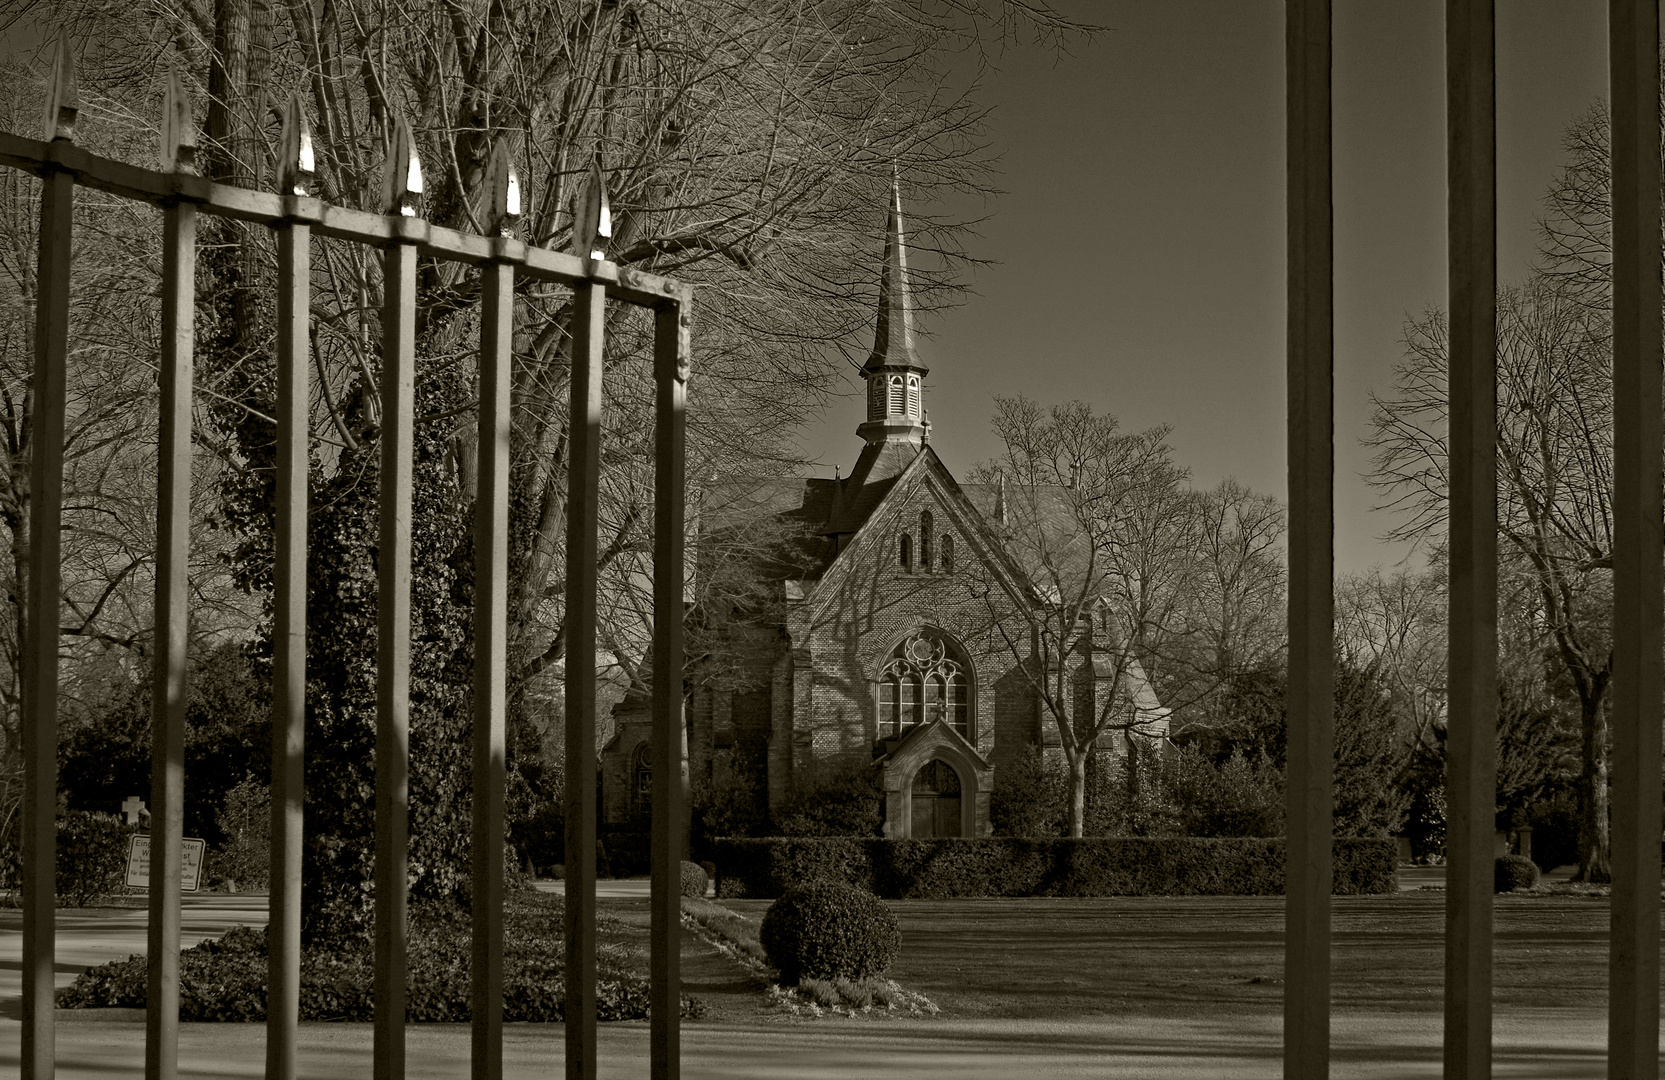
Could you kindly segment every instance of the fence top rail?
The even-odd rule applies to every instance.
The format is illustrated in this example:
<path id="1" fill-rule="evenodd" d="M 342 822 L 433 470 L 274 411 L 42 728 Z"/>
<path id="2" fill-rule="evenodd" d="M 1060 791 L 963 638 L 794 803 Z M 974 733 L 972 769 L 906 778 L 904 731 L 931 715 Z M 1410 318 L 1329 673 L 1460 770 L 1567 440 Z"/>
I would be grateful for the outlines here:
<path id="1" fill-rule="evenodd" d="M 688 301 L 689 286 L 672 278 L 622 267 L 609 262 L 530 245 L 508 237 L 484 236 L 433 225 L 419 218 L 369 212 L 331 205 L 315 198 L 258 191 L 215 183 L 194 173 L 155 171 L 94 154 L 61 137 L 48 142 L 0 130 L 0 164 L 42 176 L 67 172 L 82 186 L 158 206 L 188 201 L 204 212 L 272 227 L 299 224 L 309 225 L 320 235 L 379 246 L 397 242 L 414 243 L 425 257 L 473 264 L 497 261 L 517 265 L 526 276 L 566 284 L 601 283 L 612 298 L 653 308 Z"/>

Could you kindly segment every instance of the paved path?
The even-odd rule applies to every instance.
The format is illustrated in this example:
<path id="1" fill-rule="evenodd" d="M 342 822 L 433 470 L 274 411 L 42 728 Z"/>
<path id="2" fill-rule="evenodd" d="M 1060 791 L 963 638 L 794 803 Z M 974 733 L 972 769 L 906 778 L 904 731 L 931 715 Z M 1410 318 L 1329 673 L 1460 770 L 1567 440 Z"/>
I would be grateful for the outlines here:
<path id="1" fill-rule="evenodd" d="M 692 1080 L 846 1080 L 865 1078 L 981 1080 L 1087 1080 L 1276 1080 L 1281 1074 L 1276 1016 L 1219 1022 L 1161 1018 L 1107 1018 L 1067 1022 L 871 1021 L 831 1020 L 684 1026 L 683 1076 Z M 1545 1010 L 1498 1017 L 1495 1078 L 1570 1080 L 1602 1077 L 1605 1022 L 1588 1011 Z M 1401 1080 L 1439 1077 L 1440 1033 L 1438 1016 L 1377 1014 L 1336 1017 L 1334 1078 Z M 135 1023 L 77 1022 L 57 1026 L 58 1080 L 106 1080 L 142 1074 L 143 1026 Z M 181 1077 L 255 1078 L 262 1075 L 264 1034 L 262 1025 L 182 1024 Z M 306 1024 L 301 1028 L 299 1076 L 306 1080 L 348 1080 L 371 1077 L 371 1028 L 364 1024 Z M 464 1025 L 420 1025 L 406 1029 L 410 1080 L 466 1077 L 470 1034 Z M 505 1075 L 514 1078 L 560 1076 L 563 1034 L 560 1025 L 509 1025 L 505 1038 Z M 647 1076 L 647 1027 L 639 1022 L 601 1025 L 600 1074 L 604 1079 Z M 0 1074 L 11 1072 L 19 1062 L 19 1023 L 0 1021 Z"/>
<path id="2" fill-rule="evenodd" d="M 1262 1080 L 1280 1078 L 1280 1019 L 1269 1013 L 1213 1019 L 1109 1016 L 1060 1022 L 965 1020 L 760 1020 L 684 1024 L 683 1076 L 691 1080 L 922 1080 L 939 1077 L 972 1080 Z M 1498 1010 L 1494 1077 L 1524 1080 L 1579 1080 L 1604 1076 L 1605 1017 L 1599 1010 L 1587 1009 Z M 1393 1080 L 1439 1077 L 1441 1028 L 1438 1014 L 1370 1010 L 1341 1012 L 1333 1019 L 1334 1078 Z M 103 1080 L 142 1076 L 144 1026 L 80 1012 L 56 1025 L 59 1080 Z M 58 938 L 59 984 L 67 984 L 81 968 L 144 949 L 145 911 L 135 909 L 86 917 L 60 911 Z M 264 1025 L 183 1024 L 181 1028 L 181 1077 L 254 1078 L 263 1075 Z M 370 1025 L 309 1023 L 301 1026 L 301 1080 L 352 1080 L 371 1077 Z M 0 913 L 0 1076 L 16 1075 L 20 1059 L 21 941 L 17 912 Z M 412 1025 L 406 1032 L 410 1080 L 466 1077 L 470 1038 L 466 1025 Z M 560 1074 L 564 1034 L 561 1025 L 515 1024 L 505 1030 L 505 1076 L 541 1079 Z M 186 896 L 182 920 L 187 945 L 233 926 L 266 922 L 264 894 Z M 648 1033 L 644 1022 L 601 1025 L 602 1078 L 642 1077 L 647 1073 Z M 602 895 L 643 897 L 646 880 L 598 883 Z"/>

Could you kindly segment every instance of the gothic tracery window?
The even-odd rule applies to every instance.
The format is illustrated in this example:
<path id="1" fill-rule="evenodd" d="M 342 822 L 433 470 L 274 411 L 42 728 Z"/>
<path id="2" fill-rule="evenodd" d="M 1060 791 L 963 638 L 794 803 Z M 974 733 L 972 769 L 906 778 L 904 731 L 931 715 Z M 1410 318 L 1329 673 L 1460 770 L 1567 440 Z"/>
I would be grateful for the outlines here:
<path id="1" fill-rule="evenodd" d="M 970 722 L 970 685 L 968 668 L 957 658 L 956 651 L 943 636 L 931 630 L 921 630 L 909 636 L 894 649 L 880 674 L 879 697 L 879 735 L 886 738 L 898 737 L 917 725 L 938 721 L 944 722 L 969 741 L 973 738 Z"/>

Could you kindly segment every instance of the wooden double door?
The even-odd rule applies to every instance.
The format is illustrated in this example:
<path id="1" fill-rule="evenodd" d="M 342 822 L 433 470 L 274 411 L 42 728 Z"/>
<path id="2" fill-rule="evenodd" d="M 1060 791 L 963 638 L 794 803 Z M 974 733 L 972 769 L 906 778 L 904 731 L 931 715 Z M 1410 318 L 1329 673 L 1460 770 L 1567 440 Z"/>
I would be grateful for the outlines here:
<path id="1" fill-rule="evenodd" d="M 958 773 L 944 761 L 933 759 L 925 764 L 914 777 L 911 792 L 912 805 L 910 837 L 918 839 L 961 836 L 962 789 Z"/>

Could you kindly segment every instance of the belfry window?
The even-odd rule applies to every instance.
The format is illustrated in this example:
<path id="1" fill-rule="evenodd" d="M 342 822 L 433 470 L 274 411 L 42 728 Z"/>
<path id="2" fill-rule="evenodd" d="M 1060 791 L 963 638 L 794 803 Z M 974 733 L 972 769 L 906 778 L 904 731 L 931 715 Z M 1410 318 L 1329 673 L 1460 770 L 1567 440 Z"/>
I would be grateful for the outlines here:
<path id="1" fill-rule="evenodd" d="M 902 375 L 893 375 L 890 379 L 890 390 L 889 413 L 901 413 L 905 411 L 906 405 L 905 391 Z"/>
<path id="2" fill-rule="evenodd" d="M 930 572 L 933 568 L 933 516 L 929 510 L 921 512 L 920 523 L 920 566 L 923 571 Z"/>
<path id="3" fill-rule="evenodd" d="M 907 413 L 911 416 L 917 416 L 921 415 L 919 380 L 917 376 L 909 376 L 907 386 Z"/>
<path id="4" fill-rule="evenodd" d="M 958 650 L 946 637 L 935 631 L 921 630 L 908 637 L 893 650 L 880 674 L 879 683 L 878 735 L 882 738 L 896 738 L 919 724 L 939 721 L 947 724 L 969 741 L 975 738 L 970 722 L 970 681 L 968 668 L 959 657 Z"/>

